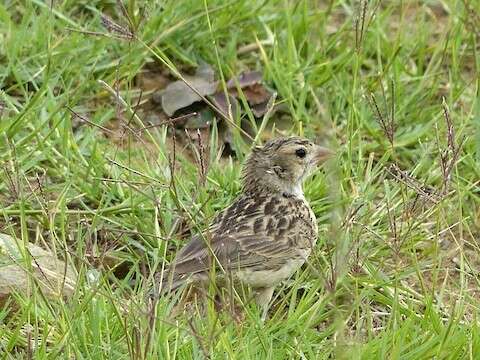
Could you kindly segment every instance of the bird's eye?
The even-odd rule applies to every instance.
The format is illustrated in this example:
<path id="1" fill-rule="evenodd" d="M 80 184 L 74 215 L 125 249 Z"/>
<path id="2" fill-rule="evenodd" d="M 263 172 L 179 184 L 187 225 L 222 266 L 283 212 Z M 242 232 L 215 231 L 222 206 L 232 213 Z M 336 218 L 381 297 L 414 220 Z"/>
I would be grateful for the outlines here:
<path id="1" fill-rule="evenodd" d="M 296 156 L 298 156 L 300 158 L 304 158 L 306 155 L 306 150 L 304 148 L 300 148 L 295 151 Z"/>

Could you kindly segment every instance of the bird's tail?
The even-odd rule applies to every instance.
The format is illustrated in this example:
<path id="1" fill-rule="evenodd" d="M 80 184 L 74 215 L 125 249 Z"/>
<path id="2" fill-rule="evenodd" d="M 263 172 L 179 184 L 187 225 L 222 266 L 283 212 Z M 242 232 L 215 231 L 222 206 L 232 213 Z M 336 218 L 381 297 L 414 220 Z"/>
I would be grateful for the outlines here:
<path id="1" fill-rule="evenodd" d="M 155 300 L 161 297 L 169 295 L 175 293 L 179 289 L 191 282 L 188 277 L 181 277 L 175 276 L 176 274 L 169 271 L 156 273 L 154 279 L 154 284 L 152 288 L 148 292 L 146 297 L 151 300 Z"/>

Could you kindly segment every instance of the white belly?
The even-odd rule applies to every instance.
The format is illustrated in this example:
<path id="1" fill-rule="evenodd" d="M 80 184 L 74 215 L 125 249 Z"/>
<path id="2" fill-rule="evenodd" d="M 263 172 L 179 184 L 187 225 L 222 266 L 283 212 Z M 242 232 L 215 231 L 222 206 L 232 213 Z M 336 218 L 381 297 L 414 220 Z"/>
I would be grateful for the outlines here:
<path id="1" fill-rule="evenodd" d="M 255 288 L 265 287 L 269 287 L 273 286 L 290 277 L 294 273 L 302 266 L 306 259 L 292 259 L 287 261 L 285 265 L 275 271 L 263 270 L 258 270 L 252 271 L 248 269 L 238 271 L 235 275 L 236 275 L 239 280 Z"/>

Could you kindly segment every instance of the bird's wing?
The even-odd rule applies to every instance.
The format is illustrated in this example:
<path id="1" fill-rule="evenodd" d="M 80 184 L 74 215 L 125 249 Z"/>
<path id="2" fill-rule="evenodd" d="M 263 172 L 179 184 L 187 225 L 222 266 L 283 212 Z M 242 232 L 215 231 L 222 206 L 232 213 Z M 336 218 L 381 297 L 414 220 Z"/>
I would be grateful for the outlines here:
<path id="1" fill-rule="evenodd" d="M 239 235 L 234 236 L 226 235 L 213 238 L 211 243 L 207 245 L 208 240 L 196 235 L 188 245 L 188 257 L 182 252 L 178 254 L 172 265 L 171 269 L 174 273 L 175 278 L 185 274 L 192 274 L 205 272 L 211 269 L 213 265 L 220 266 L 225 270 L 235 270 L 247 267 L 252 268 L 266 266 L 269 262 L 272 266 L 275 264 L 280 265 L 297 253 L 296 249 L 288 242 L 281 239 L 275 239 L 265 234 L 247 234 Z M 197 251 L 192 251 L 194 247 Z"/>

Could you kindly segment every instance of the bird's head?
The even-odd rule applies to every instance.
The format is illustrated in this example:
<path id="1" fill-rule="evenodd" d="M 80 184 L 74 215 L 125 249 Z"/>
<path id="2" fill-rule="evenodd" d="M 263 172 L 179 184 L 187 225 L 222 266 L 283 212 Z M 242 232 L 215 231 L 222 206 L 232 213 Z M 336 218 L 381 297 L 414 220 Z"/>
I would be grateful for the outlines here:
<path id="1" fill-rule="evenodd" d="M 301 187 L 303 180 L 315 170 L 317 166 L 325 162 L 328 158 L 332 156 L 333 152 L 328 149 L 315 144 L 307 139 L 296 137 L 281 137 L 270 140 L 263 146 L 256 146 L 247 160 L 243 170 L 243 183 L 245 191 L 256 191 L 262 189 L 274 192 L 278 192 L 296 195 L 301 195 L 303 191 Z"/>

